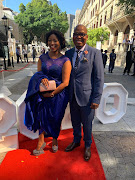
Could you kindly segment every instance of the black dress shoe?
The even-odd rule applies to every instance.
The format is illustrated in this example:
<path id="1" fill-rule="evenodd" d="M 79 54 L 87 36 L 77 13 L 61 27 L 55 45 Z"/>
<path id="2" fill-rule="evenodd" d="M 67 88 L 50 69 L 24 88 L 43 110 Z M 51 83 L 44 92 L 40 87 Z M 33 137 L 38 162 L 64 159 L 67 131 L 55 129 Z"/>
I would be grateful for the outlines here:
<path id="1" fill-rule="evenodd" d="M 89 161 L 89 160 L 91 156 L 91 152 L 90 147 L 89 147 L 85 148 L 85 150 L 84 157 L 85 161 Z"/>
<path id="2" fill-rule="evenodd" d="M 75 148 L 81 145 L 79 144 L 81 143 L 78 143 L 72 142 L 70 145 L 69 144 L 65 150 L 67 152 L 71 151 Z"/>

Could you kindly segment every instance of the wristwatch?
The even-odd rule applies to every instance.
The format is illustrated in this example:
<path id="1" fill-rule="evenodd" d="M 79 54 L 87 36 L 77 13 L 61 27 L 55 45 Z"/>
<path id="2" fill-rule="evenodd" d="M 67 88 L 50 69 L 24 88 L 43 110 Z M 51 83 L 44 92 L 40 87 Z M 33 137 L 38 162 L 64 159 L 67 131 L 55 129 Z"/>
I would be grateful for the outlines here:
<path id="1" fill-rule="evenodd" d="M 52 92 L 50 97 L 54 97 L 54 93 Z"/>

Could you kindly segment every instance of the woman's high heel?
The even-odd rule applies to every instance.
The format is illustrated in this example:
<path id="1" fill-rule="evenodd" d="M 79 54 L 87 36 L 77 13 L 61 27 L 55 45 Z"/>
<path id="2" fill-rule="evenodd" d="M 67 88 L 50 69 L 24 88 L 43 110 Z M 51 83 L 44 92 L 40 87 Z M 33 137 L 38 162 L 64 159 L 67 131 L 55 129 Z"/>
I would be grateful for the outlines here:
<path id="1" fill-rule="evenodd" d="M 58 145 L 52 145 L 52 149 L 55 154 L 58 150 Z"/>
<path id="2" fill-rule="evenodd" d="M 38 156 L 41 154 L 44 154 L 43 148 L 44 149 L 46 145 L 45 141 L 40 148 L 39 150 L 35 150 L 37 149 L 33 150 L 33 155 Z"/>
<path id="3" fill-rule="evenodd" d="M 33 155 L 38 156 L 42 154 L 44 154 L 44 153 L 43 149 L 35 150 L 37 149 L 33 150 Z"/>

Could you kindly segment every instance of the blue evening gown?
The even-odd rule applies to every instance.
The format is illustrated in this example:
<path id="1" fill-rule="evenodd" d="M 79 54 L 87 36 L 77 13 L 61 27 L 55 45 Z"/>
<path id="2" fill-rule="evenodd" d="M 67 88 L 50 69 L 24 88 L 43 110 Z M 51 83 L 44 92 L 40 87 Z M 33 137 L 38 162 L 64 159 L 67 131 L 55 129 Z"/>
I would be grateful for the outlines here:
<path id="1" fill-rule="evenodd" d="M 44 98 L 39 91 L 39 85 L 41 81 L 43 78 L 47 78 L 49 80 L 55 80 L 56 82 L 56 86 L 59 86 L 62 82 L 62 68 L 64 63 L 69 60 L 65 55 L 64 55 L 57 59 L 52 59 L 50 58 L 48 53 L 44 54 L 43 53 L 40 57 L 42 64 L 42 71 L 38 72 L 35 73 L 30 80 L 25 100 L 26 105 L 25 112 L 24 123 L 27 127 L 30 130 L 36 132 L 38 129 L 40 134 L 44 131 L 46 132 L 45 136 L 48 137 L 58 138 L 60 130 L 61 122 L 64 116 L 65 110 L 67 106 L 68 100 L 68 88 L 65 88 L 63 91 L 56 95 L 52 98 Z"/>

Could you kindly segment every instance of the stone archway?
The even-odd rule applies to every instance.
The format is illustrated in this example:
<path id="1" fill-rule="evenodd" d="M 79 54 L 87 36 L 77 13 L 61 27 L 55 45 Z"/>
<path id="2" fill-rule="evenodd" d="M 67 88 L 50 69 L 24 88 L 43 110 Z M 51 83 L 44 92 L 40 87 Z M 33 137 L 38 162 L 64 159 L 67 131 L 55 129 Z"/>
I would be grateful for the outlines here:
<path id="1" fill-rule="evenodd" d="M 114 45 L 118 44 L 117 43 L 118 35 L 118 30 L 116 30 L 114 34 Z"/>
<path id="2" fill-rule="evenodd" d="M 124 32 L 124 38 L 122 39 L 125 39 L 127 41 L 129 38 L 130 30 L 130 26 L 128 24 Z"/>

